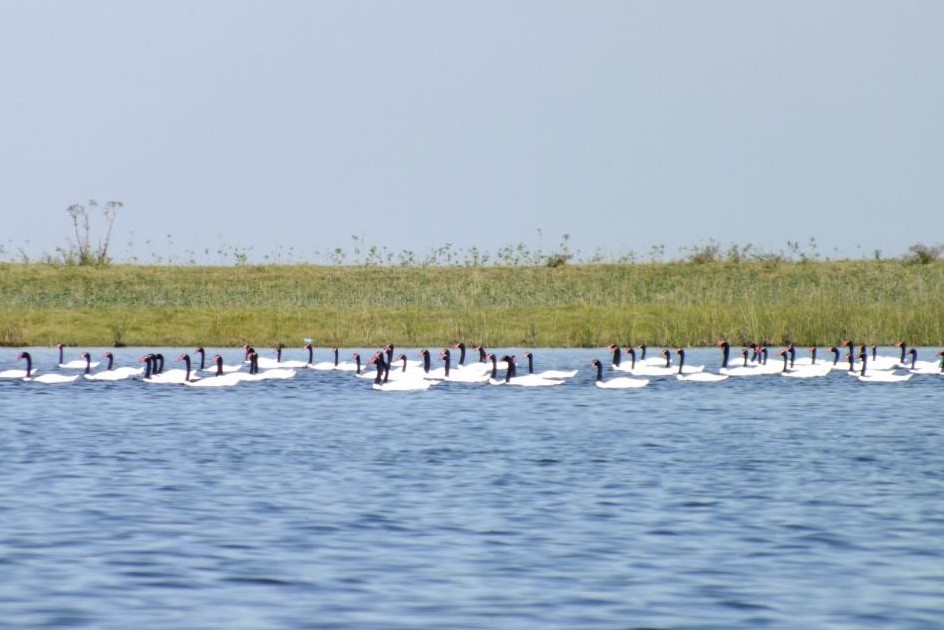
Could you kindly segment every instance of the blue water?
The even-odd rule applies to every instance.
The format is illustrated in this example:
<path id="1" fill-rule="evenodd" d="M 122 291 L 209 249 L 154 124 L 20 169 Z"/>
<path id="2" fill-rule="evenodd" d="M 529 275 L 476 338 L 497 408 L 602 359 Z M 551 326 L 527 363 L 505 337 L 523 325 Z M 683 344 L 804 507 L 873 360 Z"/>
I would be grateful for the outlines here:
<path id="1" fill-rule="evenodd" d="M 742 378 L 709 385 L 656 379 L 643 390 L 601 390 L 593 386 L 592 358 L 607 359 L 605 350 L 536 350 L 538 368 L 581 368 L 564 387 L 525 388 L 443 384 L 424 392 L 378 392 L 349 373 L 301 370 L 296 378 L 210 390 L 132 382 L 78 382 L 62 386 L 0 380 L 0 627 L 179 628 L 942 628 L 944 619 L 944 377 L 916 376 L 904 384 L 863 384 L 841 372 L 820 379 Z M 687 363 L 717 366 L 717 349 L 690 350 Z M 55 363 L 54 350 L 32 349 L 39 368 Z M 16 367 L 15 350 L 0 351 L 0 369 Z M 140 350 L 121 349 L 120 358 L 137 358 Z M 237 350 L 227 350 L 226 363 L 239 361 Z"/>

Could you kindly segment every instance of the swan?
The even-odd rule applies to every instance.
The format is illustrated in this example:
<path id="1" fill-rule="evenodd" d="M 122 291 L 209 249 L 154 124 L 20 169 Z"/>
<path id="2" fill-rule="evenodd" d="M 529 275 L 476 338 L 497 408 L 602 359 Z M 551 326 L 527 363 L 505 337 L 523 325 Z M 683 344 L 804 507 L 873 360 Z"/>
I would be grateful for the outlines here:
<path id="1" fill-rule="evenodd" d="M 536 375 L 546 379 L 568 379 L 574 377 L 578 372 L 578 370 L 544 370 Z M 534 374 L 533 365 L 533 353 L 527 350 L 524 354 L 528 361 L 528 374 Z"/>
<path id="2" fill-rule="evenodd" d="M 42 374 L 38 376 L 32 376 L 32 360 L 29 352 L 23 351 L 17 356 L 18 360 L 26 360 L 26 365 L 25 376 L 21 379 L 25 381 L 52 384 L 71 383 L 78 379 L 78 374 L 70 376 L 58 374 Z"/>
<path id="3" fill-rule="evenodd" d="M 451 355 L 449 349 L 442 349 L 440 357 L 444 362 L 444 376 L 442 380 L 451 382 L 462 383 L 471 383 L 473 384 L 484 383 L 489 380 L 489 371 L 487 365 L 480 367 L 483 364 L 477 364 L 463 368 L 455 369 L 450 369 Z"/>
<path id="4" fill-rule="evenodd" d="M 564 380 L 544 378 L 539 375 L 532 374 L 517 376 L 517 360 L 515 356 L 506 356 L 501 357 L 507 365 L 505 379 L 505 385 L 511 385 L 529 387 L 534 387 L 555 386 L 564 384 Z"/>
<path id="5" fill-rule="evenodd" d="M 269 361 L 264 362 L 266 368 L 305 368 L 310 365 L 312 356 L 310 344 L 306 343 L 307 348 L 309 351 L 309 361 L 293 360 L 282 360 L 281 354 L 283 349 L 285 348 L 284 344 L 280 343 L 275 346 L 276 354 L 276 362 L 274 365 L 268 362 Z"/>
<path id="6" fill-rule="evenodd" d="M 685 352 L 684 348 L 679 348 L 675 351 L 679 356 L 679 368 L 675 378 L 680 381 L 693 382 L 717 382 L 725 380 L 730 377 L 727 374 L 713 373 L 701 371 L 686 373 L 683 370 L 684 366 Z"/>
<path id="7" fill-rule="evenodd" d="M 88 361 L 81 359 L 64 362 L 63 355 L 64 344 L 58 342 L 56 345 L 59 354 L 59 358 L 57 367 L 61 369 L 84 369 L 88 366 L 93 368 L 99 366 L 100 362 L 96 361 Z"/>
<path id="8" fill-rule="evenodd" d="M 899 382 L 903 382 L 909 380 L 913 374 L 897 374 L 887 370 L 881 370 L 867 373 L 867 357 L 865 352 L 861 352 L 859 356 L 861 363 L 861 367 L 860 371 L 857 375 L 858 380 L 864 382 L 880 382 L 884 383 Z"/>
<path id="9" fill-rule="evenodd" d="M 664 362 L 664 358 L 656 357 L 646 357 L 647 349 L 647 345 L 643 343 L 638 345 L 640 352 L 638 359 L 638 363 L 647 366 L 662 367 Z M 667 350 L 663 350 L 662 356 L 665 357 Z"/>
<path id="10" fill-rule="evenodd" d="M 87 352 L 81 354 L 87 361 L 87 366 L 83 377 L 88 380 L 101 381 L 125 380 L 142 374 L 142 369 L 128 366 L 124 367 L 113 368 L 114 358 L 112 352 L 107 352 L 103 355 L 107 362 L 107 367 L 103 370 L 93 373 L 90 370 L 92 363 Z"/>
<path id="11" fill-rule="evenodd" d="M 0 371 L 0 378 L 7 379 L 21 379 L 25 378 L 30 375 L 27 370 L 21 369 L 7 369 L 9 370 Z M 37 370 L 32 372 L 34 373 L 40 372 Z M 31 361 L 30 366 L 31 368 Z"/>
<path id="12" fill-rule="evenodd" d="M 944 372 L 944 355 L 940 352 L 937 354 L 943 358 L 938 361 L 917 361 L 917 349 L 911 348 L 907 351 L 910 358 L 910 363 L 905 366 L 911 374 L 938 374 Z"/>
<path id="13" fill-rule="evenodd" d="M 488 377 L 490 370 L 489 365 L 485 362 L 487 359 L 487 354 L 483 356 L 484 350 L 479 346 L 475 347 L 480 350 L 480 361 L 468 364 L 465 364 L 466 348 L 464 343 L 460 342 L 453 347 L 459 350 L 460 354 L 458 363 L 453 368 L 456 373 L 461 372 L 466 379 L 462 382 L 484 382 Z"/>
<path id="14" fill-rule="evenodd" d="M 645 387 L 649 384 L 649 379 L 640 379 L 628 377 L 618 377 L 605 381 L 603 379 L 602 372 L 603 368 L 602 364 L 599 360 L 595 359 L 590 364 L 596 368 L 596 375 L 595 384 L 597 388 L 612 389 L 629 389 Z"/>
<path id="15" fill-rule="evenodd" d="M 233 386 L 248 379 L 249 375 L 244 372 L 226 372 L 222 356 L 218 354 L 213 356 L 213 361 L 215 365 L 215 371 L 213 375 L 195 380 L 189 380 L 184 382 L 184 384 L 192 387 L 222 387 Z"/>

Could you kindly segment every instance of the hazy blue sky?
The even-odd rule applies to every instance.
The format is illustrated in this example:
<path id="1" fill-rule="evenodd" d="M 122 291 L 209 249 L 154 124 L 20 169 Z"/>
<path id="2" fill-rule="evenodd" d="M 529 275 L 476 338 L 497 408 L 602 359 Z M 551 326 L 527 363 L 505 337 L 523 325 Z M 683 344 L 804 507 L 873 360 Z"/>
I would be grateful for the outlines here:
<path id="1" fill-rule="evenodd" d="M 111 1 L 0 1 L 0 179 L 4 203 L 0 246 L 38 254 L 66 244 L 72 229 L 65 208 L 74 201 L 119 199 L 126 204 L 115 225 L 113 254 L 167 255 L 169 233 L 177 256 L 227 245 L 251 246 L 257 257 L 292 248 L 297 259 L 313 259 L 338 246 L 350 249 L 354 234 L 369 244 L 421 252 L 446 243 L 489 250 L 517 242 L 552 249 L 566 232 L 580 252 L 646 253 L 656 243 L 669 251 L 714 240 L 777 249 L 815 237 L 824 256 L 901 255 L 911 243 L 944 243 L 944 1 L 509 2 Z"/>

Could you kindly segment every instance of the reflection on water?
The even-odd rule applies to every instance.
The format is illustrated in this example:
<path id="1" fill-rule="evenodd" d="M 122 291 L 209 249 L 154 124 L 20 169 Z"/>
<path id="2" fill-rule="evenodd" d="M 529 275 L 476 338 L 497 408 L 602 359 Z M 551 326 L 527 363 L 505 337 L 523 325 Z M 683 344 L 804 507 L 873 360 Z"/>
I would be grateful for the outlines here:
<path id="1" fill-rule="evenodd" d="M 423 392 L 377 392 L 349 373 L 300 370 L 295 379 L 201 390 L 128 381 L 49 385 L 0 380 L 0 627 L 183 628 L 703 627 L 941 628 L 944 593 L 944 444 L 940 414 L 944 378 L 920 375 L 903 384 L 863 384 L 841 372 L 818 379 L 751 378 L 701 384 L 656 378 L 643 390 L 608 391 L 594 388 L 590 359 L 607 357 L 604 350 L 537 350 L 534 358 L 544 368 L 580 368 L 578 375 L 559 388 L 520 388 L 446 383 Z M 716 350 L 690 350 L 688 362 L 716 366 Z M 54 363 L 53 352 L 35 349 L 36 364 Z M 15 366 L 13 351 L 4 353 L 2 369 Z"/>

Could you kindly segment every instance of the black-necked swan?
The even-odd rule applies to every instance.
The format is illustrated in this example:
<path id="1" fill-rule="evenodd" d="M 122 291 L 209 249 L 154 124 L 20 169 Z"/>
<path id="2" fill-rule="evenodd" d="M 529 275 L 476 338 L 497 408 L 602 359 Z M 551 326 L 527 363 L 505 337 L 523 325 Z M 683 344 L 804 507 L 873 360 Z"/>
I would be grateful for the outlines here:
<path id="1" fill-rule="evenodd" d="M 21 379 L 25 381 L 52 384 L 71 383 L 78 379 L 78 374 L 69 376 L 60 374 L 43 374 L 36 376 L 32 376 L 32 360 L 29 352 L 23 351 L 18 356 L 18 360 L 26 360 L 26 365 L 25 376 Z"/>
<path id="2" fill-rule="evenodd" d="M 123 380 L 139 376 L 143 374 L 143 368 L 125 366 L 114 368 L 114 355 L 109 351 L 103 355 L 107 362 L 105 369 L 97 372 L 84 374 L 86 379 L 96 381 L 104 381 Z"/>
<path id="3" fill-rule="evenodd" d="M 73 360 L 65 362 L 63 357 L 64 345 L 63 343 L 57 343 L 56 345 L 59 357 L 57 367 L 61 369 L 84 369 L 88 366 L 92 368 L 96 367 L 101 363 L 97 361 L 86 361 L 83 359 Z"/>
<path id="4" fill-rule="evenodd" d="M 910 358 L 909 362 L 903 366 L 912 374 L 938 374 L 944 369 L 942 361 L 921 361 L 917 360 L 917 350 L 911 347 L 907 352 Z"/>
<path id="5" fill-rule="evenodd" d="M 645 387 L 649 384 L 649 379 L 642 379 L 627 377 L 617 377 L 604 381 L 602 373 L 603 369 L 602 363 L 595 358 L 590 364 L 596 368 L 596 375 L 595 384 L 597 388 L 612 389 L 633 389 Z"/>
<path id="6" fill-rule="evenodd" d="M 534 373 L 534 364 L 533 353 L 527 350 L 524 354 L 528 361 L 528 373 L 533 374 L 546 379 L 568 379 L 574 377 L 578 372 L 578 370 L 544 370 L 538 373 Z"/>
<path id="7" fill-rule="evenodd" d="M 859 357 L 861 363 L 861 367 L 860 371 L 857 375 L 858 380 L 865 382 L 880 382 L 884 383 L 899 382 L 903 382 L 909 380 L 913 374 L 897 374 L 891 371 L 885 370 L 880 370 L 871 372 L 867 372 L 867 356 L 866 352 L 860 352 Z"/>
<path id="8" fill-rule="evenodd" d="M 679 357 L 679 364 L 678 371 L 676 375 L 677 380 L 688 382 L 717 382 L 725 380 L 729 377 L 727 374 L 719 374 L 701 371 L 690 372 L 688 373 L 684 372 L 685 364 L 685 351 L 682 347 L 675 350 Z"/>

